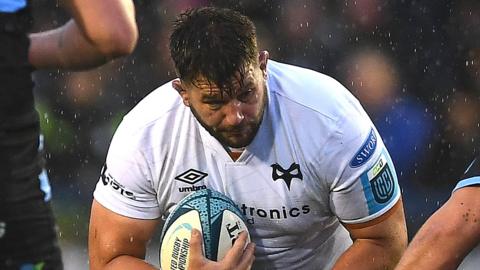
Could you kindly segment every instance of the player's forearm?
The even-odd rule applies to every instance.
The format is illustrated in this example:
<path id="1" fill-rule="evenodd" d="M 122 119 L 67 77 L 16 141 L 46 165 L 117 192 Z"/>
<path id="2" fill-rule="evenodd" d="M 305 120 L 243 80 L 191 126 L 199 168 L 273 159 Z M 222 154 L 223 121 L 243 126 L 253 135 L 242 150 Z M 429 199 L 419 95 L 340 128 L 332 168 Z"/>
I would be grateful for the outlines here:
<path id="1" fill-rule="evenodd" d="M 398 264 L 395 270 L 423 269 L 423 270 L 446 269 L 456 269 L 461 262 L 463 256 L 458 254 L 452 254 L 453 250 L 442 249 L 436 241 L 430 241 L 430 243 L 426 242 L 424 246 L 416 246 L 412 249 L 409 248 Z"/>
<path id="2" fill-rule="evenodd" d="M 345 251 L 337 261 L 333 268 L 334 270 L 353 269 L 364 270 L 383 269 L 381 270 L 389 269 L 393 269 L 399 260 L 406 246 L 398 242 L 364 239 L 355 240 L 351 247 Z"/>
<path id="3" fill-rule="evenodd" d="M 437 213 L 421 228 L 410 244 L 407 250 L 397 266 L 396 270 L 420 269 L 430 270 L 428 269 L 456 269 L 473 246 L 474 241 L 471 243 L 472 236 L 467 233 L 462 231 L 462 227 L 455 227 L 450 224 L 446 224 L 445 219 L 440 220 Z"/>
<path id="4" fill-rule="evenodd" d="M 421 228 L 415 236 L 401 260 L 397 269 L 399 270 L 414 269 L 456 269 L 463 259 L 480 241 L 480 226 L 475 218 L 471 218 L 479 215 L 478 187 L 465 187 L 455 192 L 445 205 L 433 214 Z"/>
<path id="5" fill-rule="evenodd" d="M 102 44 L 111 42 L 95 43 L 87 39 L 74 21 L 70 21 L 65 25 L 56 29 L 44 32 L 31 34 L 30 39 L 29 60 L 32 65 L 37 68 L 62 68 L 74 70 L 80 70 L 95 67 L 104 63 L 114 58 L 130 53 L 134 48 L 136 40 L 131 44 L 124 46 L 117 46 L 111 45 L 108 47 Z"/>

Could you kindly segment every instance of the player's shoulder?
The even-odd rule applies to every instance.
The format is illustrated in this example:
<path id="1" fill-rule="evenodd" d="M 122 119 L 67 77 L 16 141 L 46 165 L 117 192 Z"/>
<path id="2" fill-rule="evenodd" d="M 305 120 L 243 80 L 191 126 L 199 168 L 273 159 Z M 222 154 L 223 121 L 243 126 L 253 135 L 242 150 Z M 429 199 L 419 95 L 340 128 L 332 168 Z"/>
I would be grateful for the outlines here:
<path id="1" fill-rule="evenodd" d="M 333 78 L 325 74 L 309 69 L 273 61 L 269 61 L 268 68 L 268 81 L 269 91 L 272 96 L 282 99 L 285 102 L 294 103 L 335 121 L 352 113 L 363 110 L 358 101 L 342 84 Z"/>
<path id="2" fill-rule="evenodd" d="M 171 81 L 167 83 L 155 89 L 145 97 L 130 111 L 124 116 L 113 137 L 131 145 L 133 144 L 145 142 L 149 136 L 155 136 L 156 131 L 166 130 L 166 126 L 171 125 L 179 110 L 184 110 L 185 106 L 182 105 L 181 98 L 171 85 Z"/>
<path id="3" fill-rule="evenodd" d="M 313 70 L 271 61 L 269 64 L 268 82 L 270 99 L 272 104 L 278 104 L 282 107 L 281 110 L 292 115 L 298 115 L 303 120 L 292 123 L 292 127 L 298 130 L 303 130 L 302 125 L 307 122 L 312 127 L 305 131 L 321 130 L 325 134 L 341 134 L 350 133 L 355 134 L 359 132 L 366 136 L 370 130 L 372 125 L 370 119 L 356 98 L 340 83 L 331 77 Z"/>
<path id="4" fill-rule="evenodd" d="M 311 69 L 293 65 L 279 62 L 273 60 L 269 60 L 267 67 L 267 71 L 269 76 L 269 84 L 272 84 L 277 91 L 285 90 L 285 86 L 300 86 L 311 85 L 314 87 L 322 89 L 329 88 L 337 88 L 344 89 L 344 87 L 337 81 L 333 78 L 327 75 Z M 303 93 L 306 91 L 296 91 L 293 93 Z"/>

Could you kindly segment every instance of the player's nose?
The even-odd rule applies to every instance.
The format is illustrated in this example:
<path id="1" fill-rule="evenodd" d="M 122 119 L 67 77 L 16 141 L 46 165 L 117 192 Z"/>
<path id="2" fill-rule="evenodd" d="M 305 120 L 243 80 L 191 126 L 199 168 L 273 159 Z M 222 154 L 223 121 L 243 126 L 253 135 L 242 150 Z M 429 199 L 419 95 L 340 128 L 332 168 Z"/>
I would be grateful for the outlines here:
<path id="1" fill-rule="evenodd" d="M 243 107 L 243 103 L 237 100 L 232 100 L 226 105 L 225 110 L 225 122 L 224 124 L 228 126 L 235 126 L 241 123 L 245 117 L 242 109 Z"/>

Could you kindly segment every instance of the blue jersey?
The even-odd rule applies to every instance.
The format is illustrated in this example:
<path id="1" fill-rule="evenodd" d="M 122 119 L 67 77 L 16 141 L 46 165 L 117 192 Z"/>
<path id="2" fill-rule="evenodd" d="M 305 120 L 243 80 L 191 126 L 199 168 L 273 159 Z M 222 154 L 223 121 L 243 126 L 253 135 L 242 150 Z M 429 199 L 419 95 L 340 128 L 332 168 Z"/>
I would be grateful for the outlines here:
<path id="1" fill-rule="evenodd" d="M 0 0 L 0 12 L 8 13 L 12 13 L 17 11 L 27 6 L 27 0 Z"/>
<path id="2" fill-rule="evenodd" d="M 461 181 L 459 181 L 454 190 L 454 191 L 461 188 L 468 186 L 475 185 L 480 185 L 480 156 L 477 156 L 467 168 Z"/>
<path id="3" fill-rule="evenodd" d="M 60 252 L 57 240 L 53 214 L 48 201 L 50 196 L 46 172 L 42 172 L 43 156 L 39 151 L 41 147 L 39 117 L 34 105 L 33 84 L 31 73 L 34 69 L 30 65 L 28 61 L 28 53 L 30 42 L 28 36 L 33 21 L 30 8 L 30 0 L 0 0 L 0 70 L 0 86 L 0 188 L 2 192 L 0 199 L 0 269 L 35 269 L 39 267 L 45 269 L 63 269 Z"/>

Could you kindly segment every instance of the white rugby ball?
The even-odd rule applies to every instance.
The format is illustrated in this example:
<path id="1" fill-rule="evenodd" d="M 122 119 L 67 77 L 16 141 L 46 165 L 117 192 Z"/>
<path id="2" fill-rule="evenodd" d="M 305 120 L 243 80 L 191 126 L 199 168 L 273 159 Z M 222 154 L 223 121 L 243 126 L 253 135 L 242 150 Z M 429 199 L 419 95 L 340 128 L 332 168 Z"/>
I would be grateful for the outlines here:
<path id="1" fill-rule="evenodd" d="M 232 246 L 234 242 L 242 231 L 248 231 L 244 217 L 240 210 L 233 201 L 221 193 L 208 189 L 204 189 L 190 194 L 180 201 L 168 217 L 164 225 L 161 238 L 160 259 L 160 265 L 162 270 L 175 269 L 188 269 L 189 249 L 191 230 L 194 228 L 200 231 L 203 237 L 203 248 L 204 254 L 208 259 L 216 261 L 221 260 Z M 247 243 L 251 241 L 248 233 L 248 239 Z"/>

